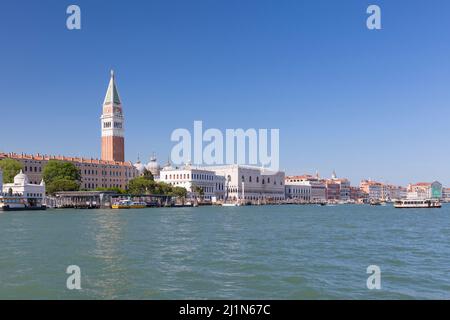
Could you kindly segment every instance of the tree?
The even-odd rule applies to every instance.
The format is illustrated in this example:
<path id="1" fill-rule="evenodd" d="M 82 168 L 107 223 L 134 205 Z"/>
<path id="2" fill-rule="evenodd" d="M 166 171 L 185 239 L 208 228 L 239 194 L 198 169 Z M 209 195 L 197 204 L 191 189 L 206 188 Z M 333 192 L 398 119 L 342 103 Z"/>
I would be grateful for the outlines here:
<path id="1" fill-rule="evenodd" d="M 155 182 L 148 179 L 142 176 L 133 179 L 129 181 L 128 188 L 129 192 L 134 195 L 146 194 L 150 194 L 154 188 Z"/>
<path id="2" fill-rule="evenodd" d="M 51 184 L 55 180 L 65 179 L 79 183 L 81 180 L 81 175 L 79 169 L 73 164 L 69 162 L 53 160 L 49 160 L 44 168 L 43 173 L 43 178 L 46 184 Z"/>
<path id="3" fill-rule="evenodd" d="M 187 190 L 183 187 L 182 187 L 177 186 L 172 188 L 171 195 L 177 197 L 181 198 L 185 198 L 187 195 Z"/>
<path id="4" fill-rule="evenodd" d="M 149 180 L 154 181 L 154 177 L 152 173 L 152 172 L 145 168 L 143 171 L 142 176 L 143 177 Z"/>
<path id="5" fill-rule="evenodd" d="M 202 201 L 204 196 L 204 192 L 203 188 L 200 187 L 196 185 L 192 185 L 191 187 L 191 191 L 200 197 L 200 198 Z"/>
<path id="6" fill-rule="evenodd" d="M 155 194 L 164 195 L 170 195 L 172 191 L 173 187 L 169 184 L 164 182 L 160 182 L 156 184 L 154 192 Z"/>
<path id="7" fill-rule="evenodd" d="M 96 191 L 109 191 L 114 192 L 118 194 L 126 194 L 126 190 L 124 190 L 118 187 L 107 187 L 109 188 L 103 187 L 99 187 L 94 190 Z"/>
<path id="8" fill-rule="evenodd" d="M 46 189 L 47 193 L 52 194 L 59 191 L 78 191 L 80 187 L 81 175 L 79 170 L 73 163 L 54 160 L 50 160 L 44 168 L 43 173 L 43 178 L 46 184 Z"/>
<path id="9" fill-rule="evenodd" d="M 3 172 L 3 182 L 6 183 L 12 183 L 14 179 L 15 176 L 19 173 L 22 168 L 22 164 L 18 161 L 13 159 L 8 159 L 8 158 L 0 161 L 0 168 Z"/>
<path id="10" fill-rule="evenodd" d="M 60 179 L 56 179 L 54 180 L 50 183 L 46 185 L 46 192 L 49 194 L 55 194 L 56 192 L 63 191 L 75 191 L 79 190 L 79 184 L 75 181 L 62 178 Z"/>

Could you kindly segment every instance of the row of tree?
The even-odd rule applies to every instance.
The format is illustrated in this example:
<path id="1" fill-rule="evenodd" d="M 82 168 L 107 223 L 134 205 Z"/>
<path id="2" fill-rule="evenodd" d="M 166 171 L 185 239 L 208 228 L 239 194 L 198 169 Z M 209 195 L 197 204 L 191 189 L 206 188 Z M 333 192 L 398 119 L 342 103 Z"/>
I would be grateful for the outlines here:
<path id="1" fill-rule="evenodd" d="M 81 190 L 81 172 L 73 163 L 54 160 L 49 160 L 43 170 L 43 178 L 46 185 L 46 190 L 47 194 L 53 194 L 60 191 L 76 191 Z M 98 191 L 113 191 L 119 193 L 137 195 L 153 194 L 162 195 L 167 195 L 185 198 L 187 194 L 187 189 L 180 187 L 175 187 L 163 182 L 156 182 L 150 171 L 145 170 L 142 176 L 137 177 L 129 181 L 128 190 L 124 190 L 119 188 L 97 188 Z M 13 182 L 14 177 L 19 173 L 22 168 L 21 163 L 13 159 L 4 159 L 0 161 L 0 167 L 3 172 L 3 183 L 9 183 Z"/>

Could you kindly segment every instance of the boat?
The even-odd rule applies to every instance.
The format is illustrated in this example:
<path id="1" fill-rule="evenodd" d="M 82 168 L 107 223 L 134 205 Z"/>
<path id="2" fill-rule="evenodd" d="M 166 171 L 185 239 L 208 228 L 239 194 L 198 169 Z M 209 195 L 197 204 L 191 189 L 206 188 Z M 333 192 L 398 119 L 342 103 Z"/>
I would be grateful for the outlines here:
<path id="1" fill-rule="evenodd" d="M 234 203 L 223 203 L 222 206 L 227 207 L 233 207 L 240 206 L 240 204 L 236 202 Z"/>
<path id="2" fill-rule="evenodd" d="M 405 199 L 403 200 L 399 200 L 394 203 L 394 207 L 397 208 L 441 208 L 442 204 L 441 203 L 438 199 Z"/>
<path id="3" fill-rule="evenodd" d="M 0 196 L 0 211 L 23 211 L 42 210 L 46 210 L 46 205 L 31 206 L 27 203 L 26 199 L 20 196 L 10 195 L 6 195 L 4 196 Z"/>
<path id="4" fill-rule="evenodd" d="M 371 199 L 369 203 L 370 205 L 375 206 L 380 206 L 382 204 L 381 201 L 373 199 Z"/>
<path id="5" fill-rule="evenodd" d="M 136 202 L 132 201 L 129 199 L 125 200 L 120 200 L 112 205 L 112 209 L 136 209 L 145 208 L 147 207 L 147 203 L 143 202 Z"/>

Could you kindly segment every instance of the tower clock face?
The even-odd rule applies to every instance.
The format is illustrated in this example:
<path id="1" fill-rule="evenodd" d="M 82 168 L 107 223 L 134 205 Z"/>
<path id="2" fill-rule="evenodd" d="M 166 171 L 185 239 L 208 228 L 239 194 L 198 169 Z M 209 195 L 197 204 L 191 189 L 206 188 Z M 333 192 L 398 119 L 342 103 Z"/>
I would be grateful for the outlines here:
<path id="1" fill-rule="evenodd" d="M 112 109 L 111 106 L 105 106 L 104 109 L 104 113 L 107 114 L 112 113 Z"/>

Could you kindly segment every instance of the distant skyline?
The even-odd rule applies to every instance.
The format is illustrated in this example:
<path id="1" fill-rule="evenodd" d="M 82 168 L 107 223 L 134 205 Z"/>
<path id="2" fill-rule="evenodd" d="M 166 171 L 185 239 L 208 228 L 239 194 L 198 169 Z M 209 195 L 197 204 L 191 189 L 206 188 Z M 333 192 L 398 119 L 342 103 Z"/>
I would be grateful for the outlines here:
<path id="1" fill-rule="evenodd" d="M 117 83 L 124 109 L 126 159 L 135 162 L 139 153 L 142 162 L 148 162 L 154 151 L 161 164 L 165 163 L 173 145 L 169 134 L 178 127 L 191 129 L 195 120 L 203 121 L 205 128 L 280 128 L 280 168 L 290 175 L 319 172 L 323 177 L 330 177 L 334 169 L 339 177 L 348 177 L 355 186 L 363 179 L 405 185 L 411 182 L 439 180 L 444 186 L 450 186 L 450 153 L 448 149 L 450 112 L 450 21 L 447 16 L 450 6 L 449 1 L 371 1 L 359 0 L 337 1 L 200 0 L 144 1 L 20 1 L 5 1 L 0 12 L 1 57 L 0 61 L 1 127 L 0 152 L 37 153 L 100 158 L 100 116 L 111 69 L 115 70 Z M 366 9 L 371 4 L 380 5 L 382 12 L 382 30 L 372 32 L 366 28 Z M 66 9 L 71 3 L 80 6 L 82 13 L 82 30 L 69 31 L 66 27 Z"/>

